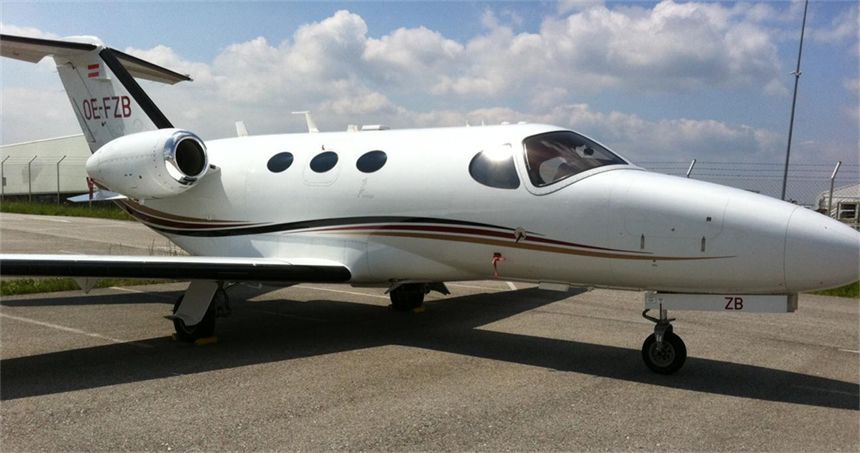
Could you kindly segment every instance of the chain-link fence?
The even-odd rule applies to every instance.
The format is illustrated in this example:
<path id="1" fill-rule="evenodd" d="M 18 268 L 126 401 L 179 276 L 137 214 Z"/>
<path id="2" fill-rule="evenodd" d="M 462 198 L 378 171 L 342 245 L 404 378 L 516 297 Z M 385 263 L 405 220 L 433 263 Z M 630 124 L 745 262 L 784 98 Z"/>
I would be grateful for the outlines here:
<path id="1" fill-rule="evenodd" d="M 858 224 L 858 204 L 860 204 L 860 164 L 845 164 L 838 162 L 831 163 L 794 163 L 790 165 L 786 186 L 786 200 L 830 215 L 847 223 Z M 695 160 L 686 162 L 670 161 L 654 161 L 638 162 L 636 163 L 652 171 L 698 179 L 743 189 L 777 198 L 781 196 L 785 164 L 775 163 L 726 162 L 701 161 Z"/>
<path id="2" fill-rule="evenodd" d="M 827 213 L 836 218 L 857 224 L 860 220 L 860 164 L 840 164 L 834 163 L 801 163 L 791 164 L 788 175 L 786 194 L 786 200 Z M 39 195 L 55 195 L 59 203 L 64 194 L 77 194 L 87 192 L 85 164 L 86 156 L 35 156 L 16 155 L 2 157 L 0 167 L 2 174 L 2 192 L 0 196 L 25 195 L 29 198 Z M 695 160 L 690 162 L 680 161 L 645 161 L 636 163 L 652 171 L 703 180 L 751 191 L 778 198 L 781 194 L 784 166 L 778 163 L 720 162 Z M 831 184 L 833 189 L 832 199 L 830 194 Z"/>
<path id="3" fill-rule="evenodd" d="M 4 156 L 0 165 L 0 171 L 2 178 L 2 196 L 25 195 L 31 200 L 33 196 L 55 194 L 59 203 L 62 194 L 77 193 L 83 193 L 87 191 L 86 174 L 85 167 L 86 157 L 66 156 L 38 156 L 25 157 L 17 156 Z"/>

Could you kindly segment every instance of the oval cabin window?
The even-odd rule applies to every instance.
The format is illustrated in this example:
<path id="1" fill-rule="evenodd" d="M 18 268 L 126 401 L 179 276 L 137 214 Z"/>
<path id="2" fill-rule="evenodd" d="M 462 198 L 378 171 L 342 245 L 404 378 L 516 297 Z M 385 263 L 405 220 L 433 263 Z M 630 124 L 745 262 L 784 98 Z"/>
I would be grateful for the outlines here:
<path id="1" fill-rule="evenodd" d="M 283 171 L 290 167 L 293 162 L 293 155 L 288 152 L 283 152 L 275 155 L 270 158 L 267 164 L 267 168 L 274 173 L 278 173 Z"/>
<path id="2" fill-rule="evenodd" d="M 366 153 L 359 158 L 356 163 L 356 166 L 358 170 L 364 173 L 370 173 L 375 172 L 382 168 L 387 161 L 387 157 L 386 153 L 380 150 L 375 150 Z"/>
<path id="3" fill-rule="evenodd" d="M 486 186 L 503 189 L 515 189 L 519 187 L 520 181 L 516 171 L 512 153 L 509 146 L 504 146 L 496 150 L 483 151 L 474 156 L 469 166 L 469 173 L 476 181 Z"/>
<path id="4" fill-rule="evenodd" d="M 338 160 L 338 156 L 335 152 L 331 151 L 327 151 L 317 155 L 311 160 L 310 165 L 311 170 L 317 173 L 322 173 L 331 170 L 337 164 Z"/>

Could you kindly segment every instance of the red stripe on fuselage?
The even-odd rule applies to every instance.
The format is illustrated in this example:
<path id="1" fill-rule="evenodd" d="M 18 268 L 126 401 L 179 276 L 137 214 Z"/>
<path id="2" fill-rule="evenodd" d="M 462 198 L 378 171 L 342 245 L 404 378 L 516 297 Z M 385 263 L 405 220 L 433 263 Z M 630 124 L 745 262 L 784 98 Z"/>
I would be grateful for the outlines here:
<path id="1" fill-rule="evenodd" d="M 466 234 L 488 237 L 502 238 L 515 240 L 515 235 L 511 232 L 506 232 L 473 228 L 432 225 L 368 225 L 344 227 L 337 227 L 306 231 L 311 232 L 317 231 L 324 232 L 351 231 L 374 231 L 385 230 L 408 231 L 427 231 Z M 592 246 L 536 237 L 527 237 L 520 242 L 532 242 L 574 247 L 597 250 L 612 251 L 647 255 L 651 253 L 646 252 L 623 250 Z"/>

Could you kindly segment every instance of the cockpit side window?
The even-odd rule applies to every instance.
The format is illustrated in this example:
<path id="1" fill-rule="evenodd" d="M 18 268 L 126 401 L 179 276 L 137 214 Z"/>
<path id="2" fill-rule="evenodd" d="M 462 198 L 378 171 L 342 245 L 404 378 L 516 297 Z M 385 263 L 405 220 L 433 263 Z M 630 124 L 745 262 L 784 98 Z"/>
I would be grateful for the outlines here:
<path id="1" fill-rule="evenodd" d="M 505 189 L 517 189 L 520 185 L 520 181 L 517 174 L 510 145 L 505 145 L 497 149 L 487 150 L 476 154 L 470 163 L 469 168 L 470 175 L 478 182 L 484 185 L 491 187 Z"/>
<path id="2" fill-rule="evenodd" d="M 557 131 L 529 137 L 523 141 L 529 178 L 534 186 L 541 187 L 549 185 L 579 173 L 595 168 L 608 165 L 623 165 L 628 163 L 621 158 L 602 146 L 580 135 L 570 131 Z"/>

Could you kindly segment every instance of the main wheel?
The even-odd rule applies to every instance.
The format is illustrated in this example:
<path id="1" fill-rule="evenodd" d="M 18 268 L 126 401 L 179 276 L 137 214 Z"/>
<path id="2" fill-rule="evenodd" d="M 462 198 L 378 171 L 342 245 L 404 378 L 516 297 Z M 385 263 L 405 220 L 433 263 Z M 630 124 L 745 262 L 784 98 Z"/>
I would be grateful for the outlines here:
<path id="1" fill-rule="evenodd" d="M 215 304 L 211 303 L 206 313 L 201 321 L 197 325 L 188 326 L 180 319 L 175 318 L 173 321 L 177 339 L 186 342 L 193 342 L 198 339 L 210 337 L 214 334 L 216 317 L 215 308 Z M 173 312 L 175 314 L 184 298 L 184 295 L 180 295 L 174 305 Z"/>
<path id="2" fill-rule="evenodd" d="M 644 342 L 642 348 L 642 356 L 647 367 L 653 371 L 660 374 L 672 374 L 682 367 L 686 359 L 686 349 L 685 345 L 679 336 L 675 335 L 671 330 L 667 330 L 663 336 L 663 342 L 657 343 L 655 334 L 651 334 Z"/>
<path id="3" fill-rule="evenodd" d="M 409 311 L 421 307 L 424 299 L 425 293 L 423 284 L 404 284 L 391 291 L 390 296 L 392 306 L 395 310 L 402 311 Z"/>

